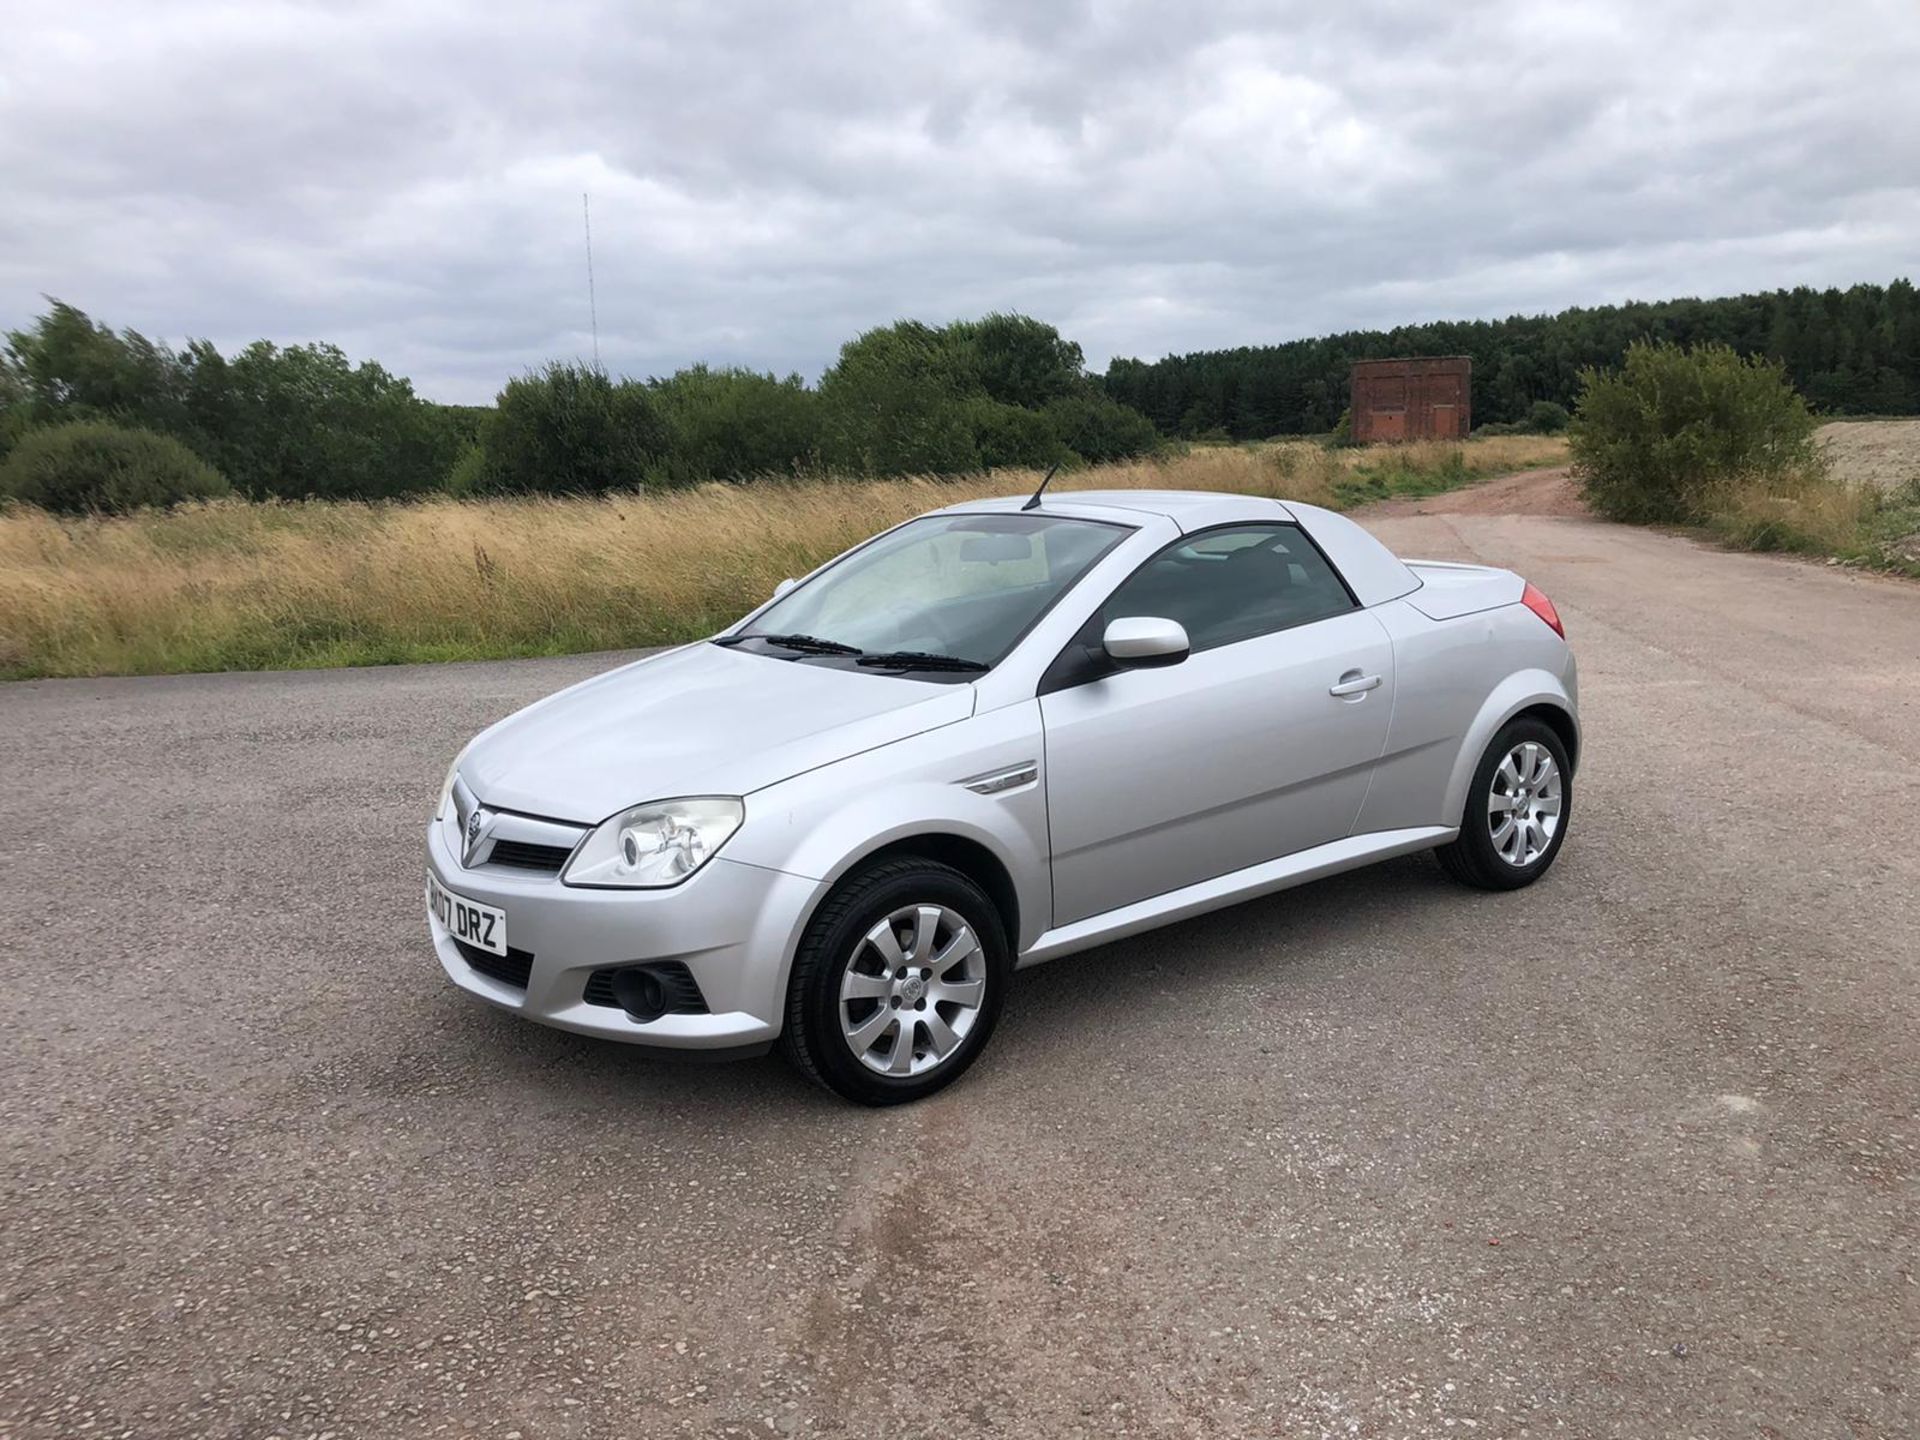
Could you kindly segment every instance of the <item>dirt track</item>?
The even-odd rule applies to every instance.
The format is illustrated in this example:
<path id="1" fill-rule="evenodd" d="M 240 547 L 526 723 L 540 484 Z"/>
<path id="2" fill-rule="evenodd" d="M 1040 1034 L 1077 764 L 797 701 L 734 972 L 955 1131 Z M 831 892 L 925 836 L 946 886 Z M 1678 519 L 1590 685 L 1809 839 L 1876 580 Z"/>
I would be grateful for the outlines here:
<path id="1" fill-rule="evenodd" d="M 1355 517 L 1368 524 L 1403 517 L 1428 514 L 1503 515 L 1580 518 L 1590 513 L 1566 466 L 1519 472 L 1430 497 L 1394 499 L 1368 506 Z"/>
<path id="2" fill-rule="evenodd" d="M 482 723 L 617 657 L 381 670 L 0 685 L 6 925 L 0 932 L 0 1068 L 8 1165 L 0 1180 L 0 1435 L 22 1437 L 838 1435 L 1904 1437 L 1920 1432 L 1920 951 L 1920 587 L 1566 518 L 1478 513 L 1489 493 L 1465 492 L 1369 520 L 1402 552 L 1513 564 L 1553 595 L 1581 654 L 1587 743 L 1570 843 L 1549 880 L 1515 896 L 1465 893 L 1417 858 L 1337 879 L 1028 972 L 981 1067 L 931 1103 L 886 1114 L 849 1111 L 770 1061 L 722 1068 L 660 1065 L 475 1006 L 446 984 L 424 943 L 419 880 L 423 821 L 447 756 Z"/>

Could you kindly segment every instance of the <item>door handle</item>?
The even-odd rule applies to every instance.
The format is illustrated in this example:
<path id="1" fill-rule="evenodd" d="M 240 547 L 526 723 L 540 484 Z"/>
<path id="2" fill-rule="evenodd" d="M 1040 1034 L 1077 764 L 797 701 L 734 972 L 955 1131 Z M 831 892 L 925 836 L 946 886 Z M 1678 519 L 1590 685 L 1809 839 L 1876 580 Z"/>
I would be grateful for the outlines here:
<path id="1" fill-rule="evenodd" d="M 1380 675 L 1367 675 L 1355 669 L 1344 673 L 1339 682 L 1330 687 L 1328 693 L 1332 696 L 1342 698 L 1359 696 L 1379 686 L 1381 682 Z"/>

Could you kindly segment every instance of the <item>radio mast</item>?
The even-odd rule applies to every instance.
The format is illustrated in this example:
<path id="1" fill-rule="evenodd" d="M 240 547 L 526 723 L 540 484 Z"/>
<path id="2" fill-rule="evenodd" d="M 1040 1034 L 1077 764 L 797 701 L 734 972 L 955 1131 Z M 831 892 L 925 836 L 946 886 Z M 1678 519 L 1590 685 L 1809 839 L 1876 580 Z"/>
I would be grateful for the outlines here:
<path id="1" fill-rule="evenodd" d="M 583 191 L 583 221 L 585 237 L 586 270 L 589 292 L 590 322 L 592 337 L 594 368 L 597 372 L 601 367 L 597 325 L 597 303 L 595 291 L 591 237 L 590 205 L 588 193 Z"/>

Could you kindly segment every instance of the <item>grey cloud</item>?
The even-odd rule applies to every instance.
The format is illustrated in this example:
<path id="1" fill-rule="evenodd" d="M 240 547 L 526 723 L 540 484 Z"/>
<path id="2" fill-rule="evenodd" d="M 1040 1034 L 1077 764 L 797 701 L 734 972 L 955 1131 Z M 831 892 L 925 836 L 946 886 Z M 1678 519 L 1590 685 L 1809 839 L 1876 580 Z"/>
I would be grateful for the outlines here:
<path id="1" fill-rule="evenodd" d="M 1792 284 L 1884 279 L 1910 269 L 1920 208 L 1920 15 L 1910 3 L 1569 3 L 1135 4 L 952 0 L 945 4 L 633 6 L 572 0 L 535 7 L 230 5 L 188 1 L 45 7 L 14 18 L 0 78 L 0 323 L 23 323 L 54 293 L 109 321 L 172 338 L 331 340 L 407 374 L 437 398 L 481 400 L 522 367 L 589 350 L 579 194 L 592 191 L 602 353 L 610 367 L 645 375 L 701 359 L 817 374 L 842 340 L 871 324 L 1017 307 L 1059 323 L 1094 359 L 1262 341 L 1356 326 Z"/>

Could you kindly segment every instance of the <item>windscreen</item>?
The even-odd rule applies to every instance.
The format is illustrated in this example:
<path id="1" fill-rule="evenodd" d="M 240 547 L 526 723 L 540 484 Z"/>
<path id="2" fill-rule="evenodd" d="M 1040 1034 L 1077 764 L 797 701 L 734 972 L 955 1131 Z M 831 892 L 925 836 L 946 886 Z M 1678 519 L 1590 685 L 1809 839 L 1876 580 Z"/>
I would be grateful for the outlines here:
<path id="1" fill-rule="evenodd" d="M 1125 527 L 1100 522 L 1024 514 L 924 516 L 871 542 L 773 604 L 753 621 L 741 637 L 803 635 L 868 652 L 916 651 L 990 666 L 1004 657 L 1033 623 L 1127 532 Z"/>

